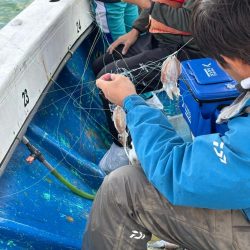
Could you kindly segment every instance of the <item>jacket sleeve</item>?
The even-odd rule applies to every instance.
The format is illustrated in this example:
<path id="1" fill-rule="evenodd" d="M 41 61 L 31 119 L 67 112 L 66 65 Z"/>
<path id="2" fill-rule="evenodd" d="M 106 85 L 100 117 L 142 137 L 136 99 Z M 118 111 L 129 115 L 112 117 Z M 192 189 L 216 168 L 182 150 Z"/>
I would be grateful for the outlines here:
<path id="1" fill-rule="evenodd" d="M 158 21 L 172 28 L 186 32 L 190 32 L 190 22 L 192 7 L 194 1 L 192 0 L 188 0 L 184 3 L 182 8 L 174 8 L 165 4 L 155 3 L 154 7 L 152 11 L 151 16 Z"/>
<path id="2" fill-rule="evenodd" d="M 230 139 L 230 135 L 222 137 L 218 134 L 213 134 L 196 137 L 192 143 L 185 142 L 176 133 L 168 121 L 166 116 L 162 111 L 148 106 L 142 98 L 136 95 L 133 95 L 126 98 L 124 102 L 124 108 L 127 113 L 127 123 L 139 161 L 148 179 L 162 195 L 168 199 L 172 204 L 177 205 L 197 207 L 213 209 L 238 209 L 250 207 L 250 171 L 245 169 L 250 163 L 241 159 L 233 149 Z M 235 131 L 231 131 L 231 135 L 235 134 Z"/>
<path id="3" fill-rule="evenodd" d="M 150 9 L 144 9 L 146 10 L 142 10 L 139 16 L 135 21 L 133 25 L 133 29 L 134 28 L 140 32 L 141 33 L 142 33 L 148 30 L 149 20 L 149 15 Z"/>

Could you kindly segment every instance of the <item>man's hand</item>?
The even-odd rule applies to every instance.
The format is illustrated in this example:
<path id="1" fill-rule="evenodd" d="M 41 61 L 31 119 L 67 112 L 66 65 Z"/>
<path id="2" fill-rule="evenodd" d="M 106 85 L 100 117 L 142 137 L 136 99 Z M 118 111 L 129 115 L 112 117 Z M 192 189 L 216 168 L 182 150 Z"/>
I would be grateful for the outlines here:
<path id="1" fill-rule="evenodd" d="M 123 55 L 125 55 L 130 47 L 135 43 L 139 36 L 139 31 L 135 30 L 137 29 L 132 29 L 131 31 L 124 35 L 120 37 L 110 45 L 107 51 L 108 53 L 112 54 L 115 49 L 120 45 L 123 44 L 124 46 L 122 52 Z"/>
<path id="2" fill-rule="evenodd" d="M 131 3 L 139 6 L 140 8 L 145 9 L 149 9 L 151 6 L 151 0 L 123 0 L 123 2 Z"/>
<path id="3" fill-rule="evenodd" d="M 122 75 L 114 74 L 105 74 L 105 75 L 98 79 L 96 82 L 97 87 L 101 89 L 103 92 L 106 98 L 111 102 L 120 106 L 122 106 L 123 102 L 126 97 L 131 95 L 136 94 L 135 86 L 133 84 L 128 78 Z"/>

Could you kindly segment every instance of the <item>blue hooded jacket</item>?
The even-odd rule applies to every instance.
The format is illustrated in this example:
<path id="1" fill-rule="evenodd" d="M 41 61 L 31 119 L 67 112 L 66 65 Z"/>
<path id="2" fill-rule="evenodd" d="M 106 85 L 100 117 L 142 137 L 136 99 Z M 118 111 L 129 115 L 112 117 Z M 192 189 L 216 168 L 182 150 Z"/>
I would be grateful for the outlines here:
<path id="1" fill-rule="evenodd" d="M 138 158 L 148 179 L 160 193 L 170 201 L 173 205 L 189 206 L 198 208 L 219 209 L 242 209 L 250 207 L 250 115 L 246 114 L 242 115 L 238 114 L 228 122 L 229 131 L 223 136 L 219 134 L 214 134 L 204 135 L 196 137 L 192 143 L 183 141 L 176 133 L 170 124 L 165 114 L 161 111 L 148 106 L 142 98 L 136 95 L 131 95 L 124 100 L 124 108 L 127 113 L 127 124 L 131 134 Z M 248 100 L 245 106 L 250 106 L 250 100 Z"/>

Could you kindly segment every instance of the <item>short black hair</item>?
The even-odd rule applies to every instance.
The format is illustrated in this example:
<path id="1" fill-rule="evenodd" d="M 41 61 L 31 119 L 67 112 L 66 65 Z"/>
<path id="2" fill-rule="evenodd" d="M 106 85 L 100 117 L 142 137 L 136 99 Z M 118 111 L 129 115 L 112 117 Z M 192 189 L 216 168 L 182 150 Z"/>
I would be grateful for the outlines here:
<path id="1" fill-rule="evenodd" d="M 227 66 L 221 55 L 227 56 L 232 59 L 235 58 L 240 59 L 245 63 L 250 65 L 250 0 L 196 0 L 194 6 L 191 24 L 191 28 L 194 39 L 199 47 L 206 55 L 215 59 L 224 66 Z"/>

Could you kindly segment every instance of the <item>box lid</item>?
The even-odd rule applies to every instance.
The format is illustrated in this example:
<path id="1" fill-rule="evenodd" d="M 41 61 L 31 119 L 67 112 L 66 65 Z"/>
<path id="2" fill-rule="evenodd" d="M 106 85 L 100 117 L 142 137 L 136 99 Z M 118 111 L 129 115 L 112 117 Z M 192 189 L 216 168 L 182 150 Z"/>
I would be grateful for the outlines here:
<path id="1" fill-rule="evenodd" d="M 236 88 L 237 82 L 230 77 L 217 63 L 216 61 L 210 58 L 203 58 L 199 59 L 190 60 L 182 62 L 182 75 L 179 81 L 183 81 L 182 80 L 188 84 L 195 97 L 200 100 L 205 100 L 207 101 L 217 99 L 226 99 L 238 97 L 239 93 Z"/>
<path id="2" fill-rule="evenodd" d="M 217 62 L 209 58 L 203 58 L 205 59 L 193 60 L 188 61 L 188 65 L 192 72 L 198 84 L 208 84 L 225 82 L 232 81 L 231 77 L 217 64 Z"/>

